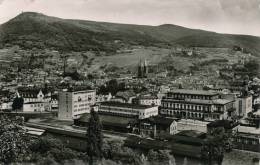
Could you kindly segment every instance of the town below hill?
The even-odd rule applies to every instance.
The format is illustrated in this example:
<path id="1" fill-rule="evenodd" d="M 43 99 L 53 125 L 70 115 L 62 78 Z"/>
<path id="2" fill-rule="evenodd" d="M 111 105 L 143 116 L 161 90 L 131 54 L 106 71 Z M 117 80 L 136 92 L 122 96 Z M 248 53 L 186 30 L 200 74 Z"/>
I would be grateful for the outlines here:
<path id="1" fill-rule="evenodd" d="M 27 12 L 21 14 L 0 26 L 0 141 L 3 142 L 0 157 L 0 163 L 9 164 L 18 162 L 48 164 L 84 164 L 88 163 L 113 164 L 202 164 L 223 163 L 236 165 L 250 162 L 259 164 L 260 156 L 260 112 L 259 37 L 239 35 L 221 34 L 200 30 L 190 29 L 174 25 L 148 26 L 119 24 L 77 20 L 70 20 L 51 17 L 37 13 Z M 236 157 L 232 156 L 233 152 L 242 156 Z"/>

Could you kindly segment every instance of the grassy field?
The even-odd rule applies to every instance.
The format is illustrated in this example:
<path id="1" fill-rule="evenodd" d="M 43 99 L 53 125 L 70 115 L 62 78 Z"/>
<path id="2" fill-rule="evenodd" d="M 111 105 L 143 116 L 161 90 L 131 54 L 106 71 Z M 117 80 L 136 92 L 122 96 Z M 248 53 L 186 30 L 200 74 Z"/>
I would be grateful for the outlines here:
<path id="1" fill-rule="evenodd" d="M 107 65 L 111 64 L 120 67 L 133 67 L 137 66 L 141 59 L 142 60 L 147 60 L 149 64 L 158 64 L 159 61 L 162 61 L 163 58 L 169 54 L 169 50 L 167 49 L 162 49 L 150 47 L 146 48 L 135 49 L 131 52 L 129 53 L 119 53 L 115 55 L 111 56 L 107 56 L 97 57 L 96 58 L 94 61 L 95 64 L 101 66 L 107 64 Z"/>

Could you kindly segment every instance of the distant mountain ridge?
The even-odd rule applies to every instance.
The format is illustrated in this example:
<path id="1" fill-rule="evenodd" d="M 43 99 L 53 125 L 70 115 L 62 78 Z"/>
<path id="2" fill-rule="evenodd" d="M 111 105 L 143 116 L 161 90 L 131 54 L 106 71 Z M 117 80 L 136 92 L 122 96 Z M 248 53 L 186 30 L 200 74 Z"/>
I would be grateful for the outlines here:
<path id="1" fill-rule="evenodd" d="M 240 46 L 249 50 L 255 54 L 260 54 L 260 37 L 245 35 L 240 35 L 222 34 L 201 30 L 187 28 L 175 25 L 167 24 L 156 26 L 141 25 L 121 24 L 79 20 L 63 19 L 47 16 L 39 13 L 29 12 L 25 12 L 8 21 L 0 26 L 0 45 L 17 45 L 29 49 L 33 47 L 44 48 L 51 48 L 66 51 L 80 51 L 89 50 L 114 51 L 125 45 L 161 46 L 174 45 L 209 47 L 232 47 L 235 45 Z"/>

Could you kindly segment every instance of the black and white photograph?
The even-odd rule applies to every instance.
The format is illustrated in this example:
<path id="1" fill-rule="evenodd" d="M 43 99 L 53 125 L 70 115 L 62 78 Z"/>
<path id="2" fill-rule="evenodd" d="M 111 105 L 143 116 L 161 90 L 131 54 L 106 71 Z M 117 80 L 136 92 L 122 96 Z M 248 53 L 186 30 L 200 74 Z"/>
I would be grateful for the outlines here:
<path id="1" fill-rule="evenodd" d="M 0 165 L 260 165 L 260 0 L 0 0 Z"/>

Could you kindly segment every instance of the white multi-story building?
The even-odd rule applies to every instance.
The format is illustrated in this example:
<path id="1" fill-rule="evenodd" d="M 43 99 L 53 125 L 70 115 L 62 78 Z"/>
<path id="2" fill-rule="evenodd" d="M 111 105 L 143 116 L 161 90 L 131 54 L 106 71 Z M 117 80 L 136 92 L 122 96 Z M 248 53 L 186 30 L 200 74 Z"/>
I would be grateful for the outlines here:
<path id="1" fill-rule="evenodd" d="M 23 104 L 23 112 L 43 112 L 45 109 L 45 103 L 43 102 L 27 102 Z"/>
<path id="2" fill-rule="evenodd" d="M 19 90 L 18 88 L 17 95 L 18 97 L 22 97 L 24 100 L 23 111 L 26 112 L 39 112 L 52 110 L 51 109 L 50 103 L 51 99 L 51 92 L 48 92 L 45 90 L 34 88 L 20 88 Z"/>
<path id="3" fill-rule="evenodd" d="M 241 96 L 236 99 L 235 106 L 237 111 L 237 115 L 243 117 L 243 116 L 247 117 L 247 114 L 250 112 L 252 112 L 252 104 L 253 100 L 252 102 L 253 99 L 251 95 L 247 95 L 249 96 Z"/>
<path id="4" fill-rule="evenodd" d="M 127 103 L 113 102 L 102 102 L 100 106 L 98 112 L 99 110 L 99 113 L 111 115 L 117 116 L 132 117 L 136 117 L 140 119 L 143 119 L 148 118 L 152 116 L 157 116 L 158 114 L 158 106 L 144 105 L 139 105 Z"/>
<path id="5" fill-rule="evenodd" d="M 24 99 L 24 103 L 31 102 L 49 102 L 51 99 L 51 94 L 52 93 L 44 92 L 40 89 L 32 88 L 20 88 L 22 89 L 18 89 L 17 94 L 18 97 L 22 97 Z"/>
<path id="6" fill-rule="evenodd" d="M 59 94 L 59 99 L 58 105 L 59 103 L 58 110 L 58 118 L 62 120 L 72 120 L 78 118 L 83 114 L 86 113 L 90 113 L 91 106 L 95 105 L 96 97 L 96 91 L 94 90 L 66 90 L 64 91 L 60 91 Z"/>
<path id="7" fill-rule="evenodd" d="M 139 104 L 144 105 L 151 105 L 160 106 L 161 104 L 161 99 L 160 99 L 156 96 L 141 96 L 137 99 L 139 100 Z"/>
<path id="8" fill-rule="evenodd" d="M 1 104 L 0 105 L 0 110 L 12 110 L 12 102 L 10 101 L 8 102 L 4 102 Z"/>
<path id="9" fill-rule="evenodd" d="M 165 97 L 162 100 L 160 112 L 163 115 L 171 117 L 176 117 L 186 119 L 193 119 L 209 121 L 225 119 L 232 115 L 235 110 L 234 104 L 234 100 L 219 99 L 219 94 L 214 92 L 194 90 L 177 89 L 167 93 Z"/>

